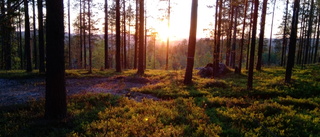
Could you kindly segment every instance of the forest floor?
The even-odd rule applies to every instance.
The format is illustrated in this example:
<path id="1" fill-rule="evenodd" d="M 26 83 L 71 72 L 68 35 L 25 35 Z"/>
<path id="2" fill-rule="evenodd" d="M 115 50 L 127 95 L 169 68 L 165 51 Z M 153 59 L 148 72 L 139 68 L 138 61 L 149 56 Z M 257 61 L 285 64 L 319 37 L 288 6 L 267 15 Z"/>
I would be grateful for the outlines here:
<path id="1" fill-rule="evenodd" d="M 223 77 L 209 78 L 202 78 L 194 72 L 192 85 L 183 85 L 185 70 L 146 70 L 144 76 L 136 76 L 136 70 L 128 70 L 118 73 L 113 70 L 95 70 L 89 74 L 87 70 L 66 70 L 67 108 L 67 117 L 61 120 L 53 121 L 44 119 L 45 111 L 45 76 L 37 72 L 27 73 L 23 70 L 9 71 L 0 71 L 0 136 L 68 136 L 72 137 L 83 136 L 159 136 L 167 137 L 176 136 L 204 137 L 219 136 L 274 136 L 285 137 L 308 136 L 320 136 L 320 63 L 303 67 L 297 66 L 293 70 L 292 83 L 284 83 L 285 69 L 281 67 L 266 67 L 261 71 L 254 71 L 253 90 L 247 90 L 247 71 L 243 69 L 242 74 L 226 73 Z"/>
<path id="2" fill-rule="evenodd" d="M 140 93 L 136 92 L 130 92 L 130 88 L 136 87 L 137 88 L 141 87 L 147 84 L 154 84 L 158 82 L 154 80 L 152 81 L 147 79 L 139 77 L 119 76 L 112 77 L 108 77 L 104 78 L 99 77 L 79 78 L 66 78 L 66 88 L 68 96 L 77 94 L 96 93 L 109 93 L 115 95 L 125 96 L 140 102 L 142 98 L 146 98 L 155 100 L 159 100 L 159 98 L 149 94 Z M 1 84 L 0 93 L 0 106 L 5 106 L 17 104 L 22 104 L 27 102 L 31 100 L 37 100 L 41 99 L 45 97 L 45 78 L 30 78 L 28 79 L 0 79 L 0 86 Z"/>

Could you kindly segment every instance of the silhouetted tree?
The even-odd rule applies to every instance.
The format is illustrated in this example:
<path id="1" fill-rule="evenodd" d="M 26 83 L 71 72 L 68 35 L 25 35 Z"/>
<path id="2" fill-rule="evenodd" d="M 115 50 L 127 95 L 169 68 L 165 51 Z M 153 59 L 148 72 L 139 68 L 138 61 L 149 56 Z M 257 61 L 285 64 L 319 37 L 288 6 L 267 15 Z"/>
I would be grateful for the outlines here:
<path id="1" fill-rule="evenodd" d="M 109 55 L 109 49 L 108 40 L 109 42 L 108 35 L 108 26 L 109 28 L 108 21 L 108 0 L 105 0 L 105 27 L 104 25 L 105 29 L 104 27 L 105 31 L 104 29 L 105 35 L 104 34 L 105 43 L 104 41 L 105 47 L 105 69 L 109 69 L 110 68 L 109 63 L 109 57 L 108 59 Z"/>
<path id="2" fill-rule="evenodd" d="M 268 0 L 263 0 L 263 4 L 261 17 L 260 32 L 259 41 L 258 52 L 258 56 L 256 70 L 261 70 L 262 62 L 262 56 L 263 52 L 264 40 L 265 24 L 266 13 L 267 9 Z"/>
<path id="3" fill-rule="evenodd" d="M 246 24 L 247 14 L 248 4 L 248 0 L 245 0 L 244 11 L 243 25 L 242 29 L 242 33 L 240 47 L 240 53 L 239 66 L 238 64 L 239 68 L 238 71 L 236 71 L 237 74 L 241 74 L 242 67 L 243 55 L 243 50 L 244 42 L 245 32 Z"/>
<path id="4" fill-rule="evenodd" d="M 285 81 L 286 83 L 290 83 L 292 74 L 292 70 L 294 65 L 295 52 L 296 48 L 297 34 L 297 26 L 299 19 L 299 12 L 300 0 L 295 0 L 294 2 L 293 13 L 292 20 L 291 31 L 290 38 L 289 49 L 287 65 L 286 70 Z"/>
<path id="5" fill-rule="evenodd" d="M 197 16 L 198 4 L 198 0 L 192 0 L 191 17 L 190 31 L 189 38 L 188 50 L 187 63 L 186 71 L 184 80 L 184 84 L 188 85 L 192 84 L 192 75 L 194 63 L 195 48 L 196 42 L 197 23 Z"/>
<path id="6" fill-rule="evenodd" d="M 140 14 L 139 18 L 140 22 L 139 31 L 139 52 L 138 69 L 137 74 L 139 75 L 143 75 L 144 73 L 144 59 L 143 61 L 144 53 L 144 34 L 145 36 L 144 31 L 144 0 L 139 0 L 140 4 L 139 2 L 140 9 L 139 7 L 139 16 Z"/>
<path id="7" fill-rule="evenodd" d="M 61 119 L 66 117 L 67 111 L 66 95 L 65 80 L 65 71 L 64 48 L 64 25 L 63 18 L 64 20 L 63 4 L 63 0 L 46 0 L 47 16 L 46 37 L 47 51 L 47 61 L 46 90 L 46 94 L 45 99 L 46 97 L 45 108 L 45 117 L 49 119 Z"/>
<path id="8" fill-rule="evenodd" d="M 45 71 L 45 58 L 44 51 L 45 53 L 44 44 L 44 35 L 43 18 L 43 1 L 41 0 L 36 1 L 38 2 L 38 17 L 39 33 L 39 71 L 40 73 L 44 73 Z"/>
<path id="9" fill-rule="evenodd" d="M 250 58 L 250 62 L 248 74 L 248 79 L 247 86 L 248 90 L 252 90 L 253 86 L 252 88 L 253 82 L 253 74 L 254 64 L 255 48 L 256 38 L 257 24 L 258 12 L 259 4 L 259 0 L 255 0 L 254 2 L 254 6 L 253 21 L 252 32 L 251 43 Z"/>
<path id="10" fill-rule="evenodd" d="M 120 72 L 122 71 L 121 68 L 121 57 L 120 53 L 121 55 L 120 51 L 121 53 L 121 43 L 120 43 L 121 41 L 120 32 L 121 34 L 120 29 L 120 0 L 116 0 L 116 72 Z"/>
<path id="11" fill-rule="evenodd" d="M 30 28 L 29 15 L 28 0 L 24 0 L 24 4 L 25 20 L 25 47 L 26 63 L 26 71 L 28 72 L 32 72 L 32 61 L 31 54 L 30 37 Z"/>

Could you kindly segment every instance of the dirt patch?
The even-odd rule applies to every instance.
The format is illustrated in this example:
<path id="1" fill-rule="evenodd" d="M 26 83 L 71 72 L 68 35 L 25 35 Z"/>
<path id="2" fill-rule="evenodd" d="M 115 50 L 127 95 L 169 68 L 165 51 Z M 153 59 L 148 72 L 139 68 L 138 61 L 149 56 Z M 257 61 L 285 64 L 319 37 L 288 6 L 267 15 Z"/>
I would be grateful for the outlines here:
<path id="1" fill-rule="evenodd" d="M 160 100 L 160 99 L 151 95 L 141 93 L 131 92 L 130 93 L 130 89 L 134 87 L 141 87 L 147 84 L 154 84 L 158 82 L 152 81 L 145 78 L 139 77 L 135 77 L 117 76 L 119 77 L 101 78 L 74 78 L 66 79 L 66 88 L 68 96 L 76 94 L 93 93 L 108 93 L 116 95 L 125 96 L 129 98 L 133 99 L 140 102 L 143 98 L 147 98 L 155 100 Z M 13 80 L 5 79 L 0 79 L 0 106 L 6 106 L 16 104 L 22 104 L 34 99 L 37 100 L 45 97 L 45 79 L 41 79 L 36 79 Z"/>

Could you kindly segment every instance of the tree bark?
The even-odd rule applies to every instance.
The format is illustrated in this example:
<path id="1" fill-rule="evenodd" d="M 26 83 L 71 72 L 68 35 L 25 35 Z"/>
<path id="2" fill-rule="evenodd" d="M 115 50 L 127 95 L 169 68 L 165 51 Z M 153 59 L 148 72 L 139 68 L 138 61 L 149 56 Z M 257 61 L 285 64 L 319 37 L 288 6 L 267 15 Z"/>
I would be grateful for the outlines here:
<path id="1" fill-rule="evenodd" d="M 286 52 L 287 46 L 287 28 L 288 14 L 288 10 L 289 0 L 286 1 L 286 7 L 285 18 L 284 22 L 285 21 L 284 25 L 283 36 L 282 50 L 281 59 L 281 64 L 279 65 L 283 66 L 285 63 Z"/>
<path id="2" fill-rule="evenodd" d="M 92 35 L 91 32 L 91 0 L 88 0 L 88 29 L 89 33 L 88 36 L 89 52 L 89 73 L 92 73 L 92 50 L 91 35 Z"/>
<path id="3" fill-rule="evenodd" d="M 263 5 L 261 17 L 260 32 L 259 41 L 258 52 L 258 56 L 256 70 L 260 71 L 261 70 L 262 62 L 262 56 L 263 52 L 264 40 L 265 24 L 266 13 L 267 9 L 268 0 L 263 0 Z"/>
<path id="4" fill-rule="evenodd" d="M 105 69 L 109 69 L 110 68 L 109 63 L 109 57 L 108 59 L 109 55 L 109 49 L 108 40 L 109 42 L 108 35 L 108 26 L 109 28 L 108 22 L 109 24 L 108 19 L 108 0 L 105 0 L 105 27 L 104 25 L 105 29 L 104 31 L 105 31 L 104 39 L 105 39 L 104 45 L 105 43 Z"/>
<path id="5" fill-rule="evenodd" d="M 35 15 L 36 17 L 35 8 L 36 8 L 35 6 L 35 2 L 36 1 L 32 0 L 33 8 L 33 48 L 34 54 L 33 52 L 34 56 L 34 61 L 35 65 L 34 68 L 37 69 L 39 68 L 38 59 L 38 50 L 37 43 L 36 28 L 36 19 Z"/>
<path id="6" fill-rule="evenodd" d="M 136 0 L 136 18 L 135 31 L 135 35 L 134 39 L 135 37 L 135 41 L 134 54 L 135 52 L 134 57 L 134 69 L 137 69 L 138 59 L 138 48 L 139 38 L 138 40 L 139 30 L 138 32 L 139 28 L 139 9 L 138 11 L 139 7 L 139 0 Z"/>
<path id="7" fill-rule="evenodd" d="M 143 61 L 144 53 L 144 34 L 145 36 L 144 31 L 144 0 L 140 0 L 139 2 L 140 7 L 139 11 L 140 19 L 139 17 L 140 22 L 139 33 L 139 52 L 138 69 L 137 74 L 139 75 L 143 75 L 144 73 L 144 59 Z"/>
<path id="8" fill-rule="evenodd" d="M 294 3 L 293 14 L 292 18 L 292 22 L 290 38 L 289 49 L 287 65 L 286 70 L 285 81 L 286 83 L 290 83 L 291 81 L 292 71 L 294 64 L 295 53 L 297 37 L 297 26 L 299 19 L 299 10 L 300 0 L 295 0 Z"/>
<path id="9" fill-rule="evenodd" d="M 259 4 L 259 0 L 255 0 L 254 3 L 254 10 L 253 21 L 252 32 L 251 43 L 250 58 L 250 62 L 248 74 L 248 79 L 247 88 L 248 90 L 252 90 L 253 86 L 253 74 L 254 64 L 255 48 L 256 38 L 257 24 L 258 12 Z"/>
<path id="10" fill-rule="evenodd" d="M 307 40 L 305 52 L 304 57 L 304 64 L 309 64 L 310 62 L 310 60 L 309 60 L 311 56 L 309 49 L 310 47 L 311 49 L 311 38 L 312 32 L 313 20 L 313 16 L 314 12 L 313 14 L 314 10 L 313 12 L 314 6 L 314 0 L 311 0 L 311 2 L 309 14 L 308 28 L 307 35 Z"/>
<path id="11" fill-rule="evenodd" d="M 248 4 L 248 0 L 245 0 L 244 15 L 243 22 L 242 33 L 240 45 L 240 54 L 239 65 L 238 65 L 239 67 L 238 71 L 236 71 L 237 74 L 241 74 L 242 67 L 243 55 L 243 50 L 244 42 L 245 32 L 246 22 L 247 14 Z"/>
<path id="12" fill-rule="evenodd" d="M 72 65 L 71 49 L 71 24 L 70 19 L 71 21 L 70 16 L 70 0 L 68 0 L 68 59 L 69 67 L 68 65 L 69 69 L 72 69 L 73 68 Z"/>
<path id="13" fill-rule="evenodd" d="M 120 0 L 116 0 L 116 72 L 120 72 L 122 71 L 121 68 L 121 58 L 120 60 L 121 56 L 120 54 L 121 50 L 121 48 L 120 45 L 121 47 L 120 39 L 121 41 L 120 32 L 121 34 L 120 29 Z"/>
<path id="14" fill-rule="evenodd" d="M 26 63 L 26 71 L 28 72 L 32 72 L 32 59 L 31 55 L 30 38 L 30 28 L 29 15 L 28 0 L 24 0 L 25 17 L 25 47 Z"/>
<path id="15" fill-rule="evenodd" d="M 272 15 L 271 30 L 269 43 L 268 56 L 268 63 L 269 67 L 271 63 L 271 51 L 272 41 L 273 31 L 274 17 L 275 8 L 276 4 L 276 0 L 274 0 L 273 10 Z"/>
<path id="16" fill-rule="evenodd" d="M 319 14 L 320 10 L 320 7 L 318 7 L 318 22 L 317 33 L 316 40 L 315 49 L 313 63 L 316 63 L 317 61 L 317 57 L 319 44 L 320 30 L 320 12 Z"/>
<path id="17" fill-rule="evenodd" d="M 187 64 L 184 81 L 184 84 L 188 85 L 192 84 L 192 75 L 194 63 L 195 48 L 196 44 L 196 40 L 197 24 L 197 16 L 198 4 L 198 0 L 192 0 L 191 16 L 190 31 L 189 38 L 188 51 Z"/>
<path id="18" fill-rule="evenodd" d="M 63 21 L 64 17 L 63 10 L 63 0 L 47 0 L 46 6 L 47 8 L 47 26 L 46 30 L 47 40 L 47 64 L 46 87 L 46 94 L 45 99 L 46 97 L 45 108 L 45 117 L 49 119 L 61 119 L 66 117 L 67 111 L 66 95 L 65 80 L 65 71 L 64 48 L 64 25 Z"/>
<path id="19" fill-rule="evenodd" d="M 45 71 L 45 56 L 44 51 L 45 53 L 44 44 L 44 35 L 43 18 L 43 2 L 42 0 L 38 0 L 38 20 L 39 24 L 38 22 L 39 28 L 39 62 L 40 60 L 39 65 L 39 71 L 40 73 L 44 73 Z"/>

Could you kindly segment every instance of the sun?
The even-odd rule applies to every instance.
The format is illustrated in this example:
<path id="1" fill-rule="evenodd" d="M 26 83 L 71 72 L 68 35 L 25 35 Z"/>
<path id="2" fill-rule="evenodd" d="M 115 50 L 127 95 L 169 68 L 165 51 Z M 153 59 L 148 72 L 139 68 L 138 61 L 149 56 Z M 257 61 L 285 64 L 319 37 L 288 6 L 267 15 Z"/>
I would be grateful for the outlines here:
<path id="1" fill-rule="evenodd" d="M 155 24 L 154 28 L 157 33 L 157 38 L 162 42 L 168 41 L 167 40 L 168 35 L 169 37 L 170 32 L 166 23 L 160 23 L 156 25 Z"/>

